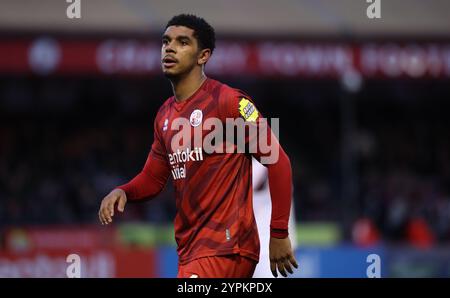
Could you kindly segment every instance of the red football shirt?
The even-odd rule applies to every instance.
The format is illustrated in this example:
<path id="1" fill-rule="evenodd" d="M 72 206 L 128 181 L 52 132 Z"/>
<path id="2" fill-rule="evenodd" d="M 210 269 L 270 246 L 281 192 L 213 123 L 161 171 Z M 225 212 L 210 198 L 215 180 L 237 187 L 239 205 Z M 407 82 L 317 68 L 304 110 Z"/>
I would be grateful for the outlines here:
<path id="1" fill-rule="evenodd" d="M 208 78 L 192 96 L 181 102 L 177 102 L 174 97 L 169 98 L 159 110 L 154 123 L 154 141 L 143 171 L 126 185 L 120 186 L 126 193 L 129 200 L 156 195 L 164 186 L 168 177 L 172 177 L 176 195 L 175 237 L 178 247 L 179 263 L 184 264 L 194 259 L 206 256 L 237 254 L 259 261 L 259 241 L 252 203 L 252 164 L 251 155 L 245 153 L 207 152 L 202 147 L 203 143 L 194 137 L 196 129 L 203 138 L 211 132 L 201 127 L 208 118 L 216 118 L 225 125 L 225 119 L 243 117 L 246 121 L 255 122 L 261 117 L 247 95 L 215 80 Z M 273 208 L 276 216 L 272 216 L 271 233 L 285 238 L 290 209 L 291 186 L 290 177 L 290 164 L 286 156 L 287 164 L 272 167 L 272 181 L 276 181 L 271 188 L 283 198 L 278 199 L 279 204 Z M 191 137 L 187 143 L 174 142 L 180 135 L 180 130 L 172 129 L 174 124 L 181 118 L 186 120 Z M 236 144 L 225 143 L 237 149 Z"/>

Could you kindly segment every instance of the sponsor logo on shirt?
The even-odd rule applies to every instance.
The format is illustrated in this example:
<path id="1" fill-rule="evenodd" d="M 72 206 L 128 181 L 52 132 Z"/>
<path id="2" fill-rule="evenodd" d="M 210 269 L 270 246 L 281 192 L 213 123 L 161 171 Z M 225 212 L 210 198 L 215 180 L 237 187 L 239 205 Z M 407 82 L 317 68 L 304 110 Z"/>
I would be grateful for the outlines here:
<path id="1" fill-rule="evenodd" d="M 254 122 L 258 119 L 259 113 L 257 109 L 255 107 L 252 102 L 251 102 L 247 99 L 243 97 L 240 101 L 239 104 L 239 111 L 241 115 L 245 120 L 250 122 Z"/>
<path id="2" fill-rule="evenodd" d="M 178 149 L 174 152 L 168 155 L 170 164 L 172 168 L 171 172 L 174 180 L 182 179 L 186 178 L 186 162 L 191 161 L 195 162 L 196 161 L 203 161 L 203 151 L 201 147 L 195 147 L 194 149 L 188 148 L 182 150 Z"/>
<path id="3" fill-rule="evenodd" d="M 162 130 L 165 131 L 168 129 L 168 119 L 166 118 L 164 122 Z"/>
<path id="4" fill-rule="evenodd" d="M 200 125 L 202 121 L 203 115 L 202 111 L 198 109 L 197 109 L 193 111 L 190 116 L 190 124 L 194 127 L 196 127 Z"/>

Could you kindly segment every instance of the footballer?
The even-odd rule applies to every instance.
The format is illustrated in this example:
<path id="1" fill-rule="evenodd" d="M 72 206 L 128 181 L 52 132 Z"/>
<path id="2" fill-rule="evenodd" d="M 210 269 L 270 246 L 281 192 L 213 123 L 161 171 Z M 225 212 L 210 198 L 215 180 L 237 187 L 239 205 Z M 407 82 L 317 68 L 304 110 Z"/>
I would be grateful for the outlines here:
<path id="1" fill-rule="evenodd" d="M 215 118 L 224 123 L 229 119 L 240 119 L 247 123 L 258 126 L 263 118 L 250 97 L 243 92 L 206 76 L 204 69 L 215 48 L 215 30 L 203 19 L 194 15 L 182 14 L 174 17 L 168 22 L 162 37 L 161 58 L 162 71 L 171 84 L 174 94 L 163 103 L 155 117 L 153 143 L 142 171 L 128 183 L 116 187 L 102 200 L 98 216 L 102 224 L 111 224 L 115 209 L 123 213 L 127 200 L 133 201 L 156 196 L 164 187 L 170 176 L 175 190 L 176 202 L 176 215 L 174 221 L 175 235 L 179 260 L 177 277 L 224 278 L 251 278 L 259 259 L 260 245 L 252 202 L 252 157 L 260 161 L 269 153 L 258 150 L 241 152 L 236 144 L 227 144 L 227 149 L 234 146 L 234 150 L 223 152 L 206 152 L 202 145 L 192 141 L 183 146 L 174 147 L 173 141 L 180 132 L 173 128 L 177 119 L 187 119 L 193 134 L 209 119 Z M 289 239 L 288 228 L 292 194 L 292 174 L 290 160 L 269 127 L 265 135 L 278 152 L 276 160 L 266 164 L 272 205 L 269 248 L 270 268 L 273 276 L 292 274 L 297 265 Z M 246 138 L 249 143 L 251 138 Z"/>

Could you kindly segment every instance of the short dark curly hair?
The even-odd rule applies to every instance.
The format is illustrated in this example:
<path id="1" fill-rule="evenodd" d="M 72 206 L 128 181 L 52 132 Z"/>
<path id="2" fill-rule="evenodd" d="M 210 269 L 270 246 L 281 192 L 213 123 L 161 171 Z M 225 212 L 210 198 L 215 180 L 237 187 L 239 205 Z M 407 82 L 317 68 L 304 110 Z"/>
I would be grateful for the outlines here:
<path id="1" fill-rule="evenodd" d="M 200 49 L 209 49 L 213 52 L 215 48 L 215 31 L 213 27 L 202 18 L 196 16 L 192 14 L 180 14 L 175 16 L 170 19 L 165 28 L 166 29 L 170 26 L 184 26 L 194 30 L 194 37 L 197 39 Z"/>

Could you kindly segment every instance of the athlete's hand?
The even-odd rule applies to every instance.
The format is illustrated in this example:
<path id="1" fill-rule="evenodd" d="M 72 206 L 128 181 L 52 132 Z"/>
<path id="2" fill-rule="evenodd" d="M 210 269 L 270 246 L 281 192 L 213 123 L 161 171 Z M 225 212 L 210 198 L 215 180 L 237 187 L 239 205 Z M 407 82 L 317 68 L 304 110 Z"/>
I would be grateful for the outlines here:
<path id="1" fill-rule="evenodd" d="M 282 276 L 287 277 L 286 271 L 293 275 L 292 266 L 298 268 L 297 262 L 293 254 L 289 237 L 282 239 L 271 237 L 270 240 L 269 249 L 270 265 L 273 276 L 278 277 L 277 268 Z"/>
<path id="2" fill-rule="evenodd" d="M 117 208 L 119 212 L 123 212 L 127 199 L 125 192 L 121 189 L 114 189 L 102 200 L 98 215 L 101 223 L 106 225 L 112 222 L 112 218 L 114 215 L 114 208 L 116 203 L 118 204 Z"/>

